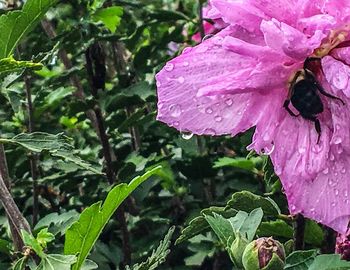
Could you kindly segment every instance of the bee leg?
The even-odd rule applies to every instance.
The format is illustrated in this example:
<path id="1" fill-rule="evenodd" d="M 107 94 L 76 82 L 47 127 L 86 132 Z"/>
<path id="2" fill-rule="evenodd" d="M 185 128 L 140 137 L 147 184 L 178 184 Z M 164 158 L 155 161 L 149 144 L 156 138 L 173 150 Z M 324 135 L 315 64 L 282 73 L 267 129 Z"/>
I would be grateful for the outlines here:
<path id="1" fill-rule="evenodd" d="M 322 86 L 316 81 L 314 82 L 317 88 L 321 94 L 332 99 L 333 99 L 340 101 L 344 106 L 345 104 L 345 103 L 342 99 L 332 95 L 326 92 Z"/>
<path id="2" fill-rule="evenodd" d="M 300 116 L 296 114 L 289 108 L 290 101 L 288 98 L 284 103 L 283 106 L 291 116 L 296 117 Z"/>
<path id="3" fill-rule="evenodd" d="M 316 131 L 318 135 L 317 144 L 319 144 L 321 135 L 321 128 L 320 121 L 314 116 L 303 116 L 303 118 L 304 118 L 313 122 L 314 122 L 315 128 Z"/>

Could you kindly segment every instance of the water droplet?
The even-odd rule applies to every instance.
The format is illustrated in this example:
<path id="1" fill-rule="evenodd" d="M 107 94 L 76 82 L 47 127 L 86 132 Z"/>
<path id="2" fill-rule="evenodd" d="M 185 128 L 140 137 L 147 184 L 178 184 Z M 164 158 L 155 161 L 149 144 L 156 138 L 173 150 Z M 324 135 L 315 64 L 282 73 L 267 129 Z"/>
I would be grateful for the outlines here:
<path id="1" fill-rule="evenodd" d="M 225 104 L 228 106 L 232 106 L 233 102 L 234 101 L 230 98 L 229 98 L 225 100 Z"/>
<path id="2" fill-rule="evenodd" d="M 337 197 L 339 194 L 339 190 L 337 189 L 335 189 L 334 192 Z"/>
<path id="3" fill-rule="evenodd" d="M 176 118 L 180 116 L 182 112 L 181 113 L 181 109 L 180 105 L 174 104 L 170 106 L 169 109 L 170 113 L 172 117 L 176 117 Z"/>
<path id="4" fill-rule="evenodd" d="M 167 63 L 165 67 L 164 68 L 165 70 L 170 72 L 171 71 L 174 69 L 174 64 L 170 63 Z"/>
<path id="5" fill-rule="evenodd" d="M 348 197 L 348 190 L 344 190 L 343 193 L 345 197 Z"/>
<path id="6" fill-rule="evenodd" d="M 298 151 L 301 155 L 302 154 L 306 152 L 306 148 L 302 146 L 300 147 L 299 147 Z"/>
<path id="7" fill-rule="evenodd" d="M 271 139 L 270 138 L 270 134 L 267 132 L 265 132 L 263 136 L 263 140 L 266 142 L 270 141 Z"/>
<path id="8" fill-rule="evenodd" d="M 214 118 L 216 122 L 220 122 L 224 119 L 220 116 L 217 116 Z"/>
<path id="9" fill-rule="evenodd" d="M 340 130 L 341 128 L 342 127 L 338 124 L 336 124 L 335 127 L 336 130 Z"/>
<path id="10" fill-rule="evenodd" d="M 332 179 L 328 179 L 328 185 L 332 187 L 336 185 L 336 182 Z"/>
<path id="11" fill-rule="evenodd" d="M 158 88 L 161 87 L 161 83 L 162 82 L 158 81 L 157 80 L 156 85 Z"/>
<path id="12" fill-rule="evenodd" d="M 330 156 L 330 160 L 333 161 L 335 160 L 335 157 L 332 153 Z"/>
<path id="13" fill-rule="evenodd" d="M 213 129 L 205 129 L 204 132 L 204 134 L 212 136 L 215 136 L 216 135 L 216 131 Z"/>
<path id="14" fill-rule="evenodd" d="M 181 76 L 181 77 L 178 78 L 179 83 L 182 84 L 185 82 L 185 78 Z"/>
<path id="15" fill-rule="evenodd" d="M 346 172 L 346 168 L 344 167 L 341 169 L 341 173 L 345 174 Z"/>
<path id="16" fill-rule="evenodd" d="M 332 202 L 331 205 L 333 207 L 337 206 L 336 205 L 336 202 Z"/>
<path id="17" fill-rule="evenodd" d="M 183 139 L 188 140 L 190 140 L 193 136 L 195 134 L 191 133 L 182 133 L 182 135 L 181 135 Z"/>
<path id="18" fill-rule="evenodd" d="M 192 47 L 186 47 L 185 49 L 184 47 L 182 54 L 186 54 L 192 51 Z"/>
<path id="19" fill-rule="evenodd" d="M 342 138 L 338 136 L 333 139 L 334 144 L 340 144 L 342 142 Z"/>
<path id="20" fill-rule="evenodd" d="M 311 208 L 310 211 L 313 215 L 315 212 L 315 208 Z"/>
<path id="21" fill-rule="evenodd" d="M 340 145 L 338 145 L 337 149 L 337 153 L 340 154 L 343 152 L 343 147 Z"/>
<path id="22" fill-rule="evenodd" d="M 212 114 L 213 112 L 213 111 L 210 107 L 206 109 L 206 113 L 208 114 Z"/>
<path id="23" fill-rule="evenodd" d="M 271 144 L 271 148 L 270 149 L 267 147 L 265 147 L 265 148 L 261 150 L 261 155 L 271 155 L 275 149 L 275 145 L 273 144 Z"/>
<path id="24" fill-rule="evenodd" d="M 180 122 L 177 121 L 173 122 L 173 126 L 177 127 L 178 125 L 179 127 L 179 123 Z"/>
<path id="25" fill-rule="evenodd" d="M 345 204 L 349 204 L 349 199 L 345 199 L 344 202 Z"/>
<path id="26" fill-rule="evenodd" d="M 185 67 L 189 66 L 189 62 L 185 61 L 183 64 L 184 68 Z"/>
<path id="27" fill-rule="evenodd" d="M 296 206 L 292 204 L 291 206 L 291 210 L 293 213 L 296 209 Z"/>

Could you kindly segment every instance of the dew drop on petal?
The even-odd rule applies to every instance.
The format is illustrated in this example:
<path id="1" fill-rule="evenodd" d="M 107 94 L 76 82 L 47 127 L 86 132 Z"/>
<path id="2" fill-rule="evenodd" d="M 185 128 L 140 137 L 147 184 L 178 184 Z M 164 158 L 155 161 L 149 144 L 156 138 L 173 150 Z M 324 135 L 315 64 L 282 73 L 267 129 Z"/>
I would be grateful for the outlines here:
<path id="1" fill-rule="evenodd" d="M 168 62 L 164 68 L 165 70 L 169 72 L 173 70 L 174 69 L 174 65 L 175 64 L 169 63 Z"/>
<path id="2" fill-rule="evenodd" d="M 185 78 L 181 76 L 181 77 L 178 78 L 178 82 L 181 84 L 183 84 L 185 82 Z"/>
<path id="3" fill-rule="evenodd" d="M 345 174 L 346 172 L 346 168 L 344 167 L 341 169 L 341 173 Z"/>
<path id="4" fill-rule="evenodd" d="M 335 157 L 332 153 L 330 156 L 330 160 L 333 161 L 335 160 Z"/>
<path id="5" fill-rule="evenodd" d="M 229 98 L 225 100 L 225 104 L 228 106 L 232 106 L 233 102 L 234 101 L 230 98 Z"/>
<path id="6" fill-rule="evenodd" d="M 178 125 L 179 127 L 179 123 L 180 122 L 177 121 L 173 122 L 173 126 L 177 127 Z"/>
<path id="7" fill-rule="evenodd" d="M 192 48 L 190 47 L 186 47 L 185 49 L 184 47 L 182 54 L 186 54 L 191 52 L 192 50 Z"/>
<path id="8" fill-rule="evenodd" d="M 181 137 L 186 140 L 190 140 L 193 136 L 195 134 L 191 133 L 182 133 Z"/>
<path id="9" fill-rule="evenodd" d="M 205 129 L 204 132 L 206 134 L 211 136 L 215 136 L 216 135 L 216 131 L 213 129 L 207 128 L 209 129 Z"/>
<path id="10" fill-rule="evenodd" d="M 213 111 L 210 107 L 206 109 L 206 113 L 208 114 L 212 114 L 213 112 Z"/>
<path id="11" fill-rule="evenodd" d="M 339 190 L 337 189 L 335 189 L 334 192 L 337 197 L 339 194 Z"/>
<path id="12" fill-rule="evenodd" d="M 216 122 L 220 122 L 224 119 L 220 116 L 215 116 L 215 118 L 214 118 Z"/>
<path id="13" fill-rule="evenodd" d="M 156 85 L 158 88 L 161 87 L 161 83 L 162 82 L 158 81 L 157 80 Z"/>
<path id="14" fill-rule="evenodd" d="M 344 196 L 347 197 L 348 197 L 348 190 L 344 190 L 343 193 Z"/>
<path id="15" fill-rule="evenodd" d="M 342 142 L 342 138 L 337 136 L 337 138 L 336 136 L 333 140 L 334 144 L 340 144 Z"/>
<path id="16" fill-rule="evenodd" d="M 349 199 L 345 199 L 344 202 L 345 204 L 349 204 Z"/>
<path id="17" fill-rule="evenodd" d="M 174 104 L 169 107 L 170 114 L 172 117 L 176 117 L 176 118 L 180 116 L 181 114 L 181 109 L 180 105 L 176 104 Z"/>
<path id="18" fill-rule="evenodd" d="M 183 61 L 183 66 L 185 67 L 189 66 L 189 62 L 185 61 L 184 63 Z"/>
<path id="19" fill-rule="evenodd" d="M 333 207 L 337 206 L 336 205 L 336 202 L 332 202 L 331 205 Z"/>

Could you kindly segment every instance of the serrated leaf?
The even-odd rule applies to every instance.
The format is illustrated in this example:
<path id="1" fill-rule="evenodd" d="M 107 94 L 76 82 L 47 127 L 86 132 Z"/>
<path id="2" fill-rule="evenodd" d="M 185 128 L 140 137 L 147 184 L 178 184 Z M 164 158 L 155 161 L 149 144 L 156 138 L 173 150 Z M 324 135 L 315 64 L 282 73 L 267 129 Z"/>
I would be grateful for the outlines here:
<path id="1" fill-rule="evenodd" d="M 113 6 L 97 10 L 92 16 L 93 20 L 97 22 L 100 21 L 104 24 L 106 28 L 107 28 L 113 33 L 117 30 L 115 29 L 119 26 L 121 19 L 122 14 L 123 15 L 123 7 Z"/>
<path id="2" fill-rule="evenodd" d="M 132 268 L 128 267 L 125 268 L 128 270 L 151 270 L 155 269 L 165 261 L 167 256 L 170 252 L 169 247 L 171 243 L 171 238 L 174 232 L 175 228 L 175 226 L 171 227 L 166 235 L 157 248 L 157 249 L 152 251 L 152 255 L 144 262 L 143 263 L 132 266 Z"/>
<path id="3" fill-rule="evenodd" d="M 112 189 L 109 193 L 104 203 L 98 202 L 85 209 L 80 216 L 78 221 L 73 224 L 67 231 L 65 240 L 64 251 L 66 255 L 78 255 L 77 262 L 72 268 L 74 270 L 80 269 L 106 224 L 119 206 L 137 187 L 151 176 L 157 173 L 162 168 L 159 166 L 142 175 L 135 178 L 128 184 L 120 184 Z"/>
<path id="4" fill-rule="evenodd" d="M 333 270 L 350 269 L 350 263 L 349 261 L 341 260 L 341 256 L 338 254 L 325 254 L 317 256 L 311 265 L 308 269 L 309 270 Z"/>
<path id="5" fill-rule="evenodd" d="M 5 14 L 0 16 L 0 59 L 6 58 L 10 56 L 13 52 L 16 46 L 21 39 L 34 28 L 37 24 L 42 18 L 51 6 L 52 6 L 57 2 L 54 0 L 27 0 L 24 5 L 21 11 L 11 11 Z"/>
<path id="6" fill-rule="evenodd" d="M 310 250 L 306 251 L 296 251 L 289 255 L 286 259 L 286 264 L 284 269 L 287 270 L 308 270 L 317 255 L 317 250 Z"/>
<path id="7" fill-rule="evenodd" d="M 267 215 L 276 216 L 280 214 L 280 210 L 276 203 L 271 199 L 267 197 L 265 197 L 259 196 L 247 191 L 241 191 L 243 192 L 238 192 L 234 193 L 230 201 L 228 201 L 227 206 L 237 210 L 241 210 L 249 213 L 253 210 L 257 208 L 261 208 L 263 211 L 265 215 Z"/>
<path id="8" fill-rule="evenodd" d="M 23 69 L 28 68 L 37 70 L 42 68 L 44 66 L 40 63 L 36 63 L 29 61 L 19 61 L 15 60 L 12 56 L 6 58 L 0 59 L 0 77 L 7 75 L 11 73 L 19 71 Z"/>
<path id="9" fill-rule="evenodd" d="M 211 207 L 202 210 L 201 215 L 193 219 L 189 222 L 188 226 L 183 229 L 180 236 L 176 241 L 175 244 L 179 244 L 189 239 L 210 228 L 209 224 L 208 223 L 204 217 L 204 215 L 213 215 L 213 213 L 216 213 L 221 215 L 227 218 L 234 216 L 237 212 L 232 209 L 227 209 L 226 211 L 224 207 Z"/>
<path id="10" fill-rule="evenodd" d="M 239 230 L 246 238 L 248 241 L 249 242 L 253 240 L 257 230 L 262 220 L 264 214 L 261 208 L 256 208 L 258 209 L 255 209 L 249 213 L 248 217 L 247 217 Z"/>
<path id="11" fill-rule="evenodd" d="M 76 262 L 76 257 L 73 255 L 50 254 L 49 254 L 44 257 L 40 263 L 36 270 L 70 270 L 72 265 Z"/>
<path id="12" fill-rule="evenodd" d="M 71 144 L 71 139 L 62 133 L 56 135 L 40 132 L 35 132 L 33 133 L 23 133 L 16 136 L 10 139 L 6 139 L 0 138 L 0 142 L 5 143 L 10 143 L 19 145 L 29 150 L 30 151 L 40 153 L 45 151 L 50 153 L 52 156 L 61 158 L 66 161 L 74 163 L 80 167 L 93 172 L 97 174 L 102 174 L 99 170 L 83 160 L 78 156 L 73 153 L 74 148 Z"/>
<path id="13" fill-rule="evenodd" d="M 213 213 L 213 216 L 205 215 L 204 216 L 205 219 L 218 237 L 221 243 L 225 246 L 230 238 L 234 235 L 235 232 L 229 220 L 220 215 Z"/>

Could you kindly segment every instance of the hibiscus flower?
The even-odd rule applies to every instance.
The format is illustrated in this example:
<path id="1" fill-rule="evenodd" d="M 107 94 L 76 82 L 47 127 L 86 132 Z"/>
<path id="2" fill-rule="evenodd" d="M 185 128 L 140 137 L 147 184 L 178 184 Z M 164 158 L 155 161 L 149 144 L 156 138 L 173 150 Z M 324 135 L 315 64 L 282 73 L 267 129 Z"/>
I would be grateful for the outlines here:
<path id="1" fill-rule="evenodd" d="M 277 0 L 273 1 L 261 0 L 213 0 L 209 3 L 215 11 L 216 18 L 220 18 L 229 25 L 213 37 L 192 48 L 185 49 L 182 54 L 169 62 L 165 66 L 156 76 L 158 93 L 158 119 L 183 132 L 190 132 L 200 135 L 220 135 L 229 134 L 233 136 L 256 126 L 252 144 L 247 147 L 259 153 L 269 154 L 274 165 L 276 174 L 280 177 L 287 197 L 291 214 L 300 213 L 345 234 L 348 225 L 350 212 L 350 135 L 350 48 L 344 47 L 344 41 L 349 40 L 350 0 Z M 320 124 L 321 131 L 317 132 L 315 123 L 301 116 L 293 117 L 283 106 L 290 92 L 291 82 L 296 73 L 304 67 L 304 61 L 310 57 L 318 57 L 319 66 L 314 75 L 317 82 L 325 91 L 341 100 L 330 98 L 318 93 L 324 110 L 314 116 Z M 300 114 L 290 103 L 289 108 L 296 114 Z"/>

